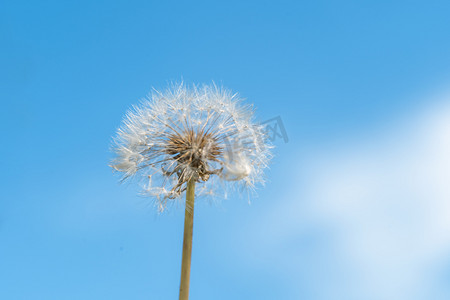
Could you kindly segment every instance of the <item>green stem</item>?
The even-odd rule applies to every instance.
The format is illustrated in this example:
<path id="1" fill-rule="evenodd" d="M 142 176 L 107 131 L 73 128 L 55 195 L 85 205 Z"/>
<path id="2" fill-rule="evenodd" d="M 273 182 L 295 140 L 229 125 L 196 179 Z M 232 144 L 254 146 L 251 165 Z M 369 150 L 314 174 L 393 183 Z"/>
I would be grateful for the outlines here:
<path id="1" fill-rule="evenodd" d="M 180 287 L 179 300 L 188 300 L 189 296 L 190 270 L 191 260 L 192 245 L 193 229 L 194 205 L 195 191 L 195 180 L 191 179 L 187 184 L 185 216 L 183 245 L 181 274 Z"/>

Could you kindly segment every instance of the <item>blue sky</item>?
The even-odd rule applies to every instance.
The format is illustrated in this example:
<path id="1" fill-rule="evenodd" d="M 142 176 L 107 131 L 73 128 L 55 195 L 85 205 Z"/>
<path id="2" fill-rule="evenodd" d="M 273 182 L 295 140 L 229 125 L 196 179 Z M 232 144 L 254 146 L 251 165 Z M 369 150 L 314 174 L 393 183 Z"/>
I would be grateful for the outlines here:
<path id="1" fill-rule="evenodd" d="M 276 140 L 275 158 L 267 175 L 270 180 L 249 206 L 243 199 L 229 199 L 215 206 L 200 201 L 196 209 L 191 284 L 191 299 L 450 299 L 449 189 L 450 115 L 450 37 L 450 4 L 446 1 L 230 1 L 224 2 L 174 1 L 3 1 L 0 5 L 0 124 L 1 132 L 0 165 L 4 171 L 0 176 L 0 299 L 176 299 L 178 293 L 184 209 L 180 208 L 158 216 L 147 199 L 136 196 L 136 187 L 120 184 L 107 165 L 112 156 L 108 147 L 125 111 L 154 88 L 164 89 L 170 80 L 200 83 L 214 81 L 240 93 L 257 107 L 257 118 L 262 121 L 281 115 L 290 141 Z"/>

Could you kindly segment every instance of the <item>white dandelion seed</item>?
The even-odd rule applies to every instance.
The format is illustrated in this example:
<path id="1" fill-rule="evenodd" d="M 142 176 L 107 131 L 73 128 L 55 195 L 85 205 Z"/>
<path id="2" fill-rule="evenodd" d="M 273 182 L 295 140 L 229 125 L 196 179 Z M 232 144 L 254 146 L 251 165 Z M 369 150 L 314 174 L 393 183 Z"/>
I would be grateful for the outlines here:
<path id="1" fill-rule="evenodd" d="M 170 200 L 179 199 L 187 187 L 188 180 L 194 179 L 198 186 L 197 195 L 226 195 L 226 191 L 216 190 L 226 188 L 228 184 L 220 184 L 216 181 L 233 181 L 245 188 L 253 189 L 257 183 L 263 183 L 263 170 L 267 165 L 271 156 L 270 147 L 261 126 L 254 123 L 252 106 L 243 104 L 237 95 L 214 85 L 194 86 L 188 87 L 183 84 L 174 85 L 164 92 L 154 91 L 150 97 L 127 113 L 115 139 L 114 149 L 116 156 L 111 165 L 114 169 L 123 173 L 123 180 L 131 178 L 144 179 L 143 192 L 157 200 L 156 204 L 161 212 L 165 209 Z"/>
<path id="2" fill-rule="evenodd" d="M 270 148 L 262 126 L 252 123 L 253 111 L 251 106 L 247 105 L 235 94 L 214 85 L 189 88 L 182 84 L 173 85 L 164 92 L 154 91 L 150 98 L 128 112 L 117 134 L 114 147 L 116 157 L 110 166 L 123 174 L 123 179 L 138 178 L 144 182 L 144 192 L 156 199 L 156 205 L 159 211 L 163 211 L 168 203 L 180 198 L 182 194 L 186 193 L 186 202 L 182 262 L 179 300 L 187 300 L 189 296 L 190 267 L 192 244 L 195 186 L 198 185 L 197 195 L 227 195 L 226 186 L 232 184 L 239 184 L 244 188 L 253 189 L 257 183 L 263 183 L 263 171 L 271 157 Z"/>

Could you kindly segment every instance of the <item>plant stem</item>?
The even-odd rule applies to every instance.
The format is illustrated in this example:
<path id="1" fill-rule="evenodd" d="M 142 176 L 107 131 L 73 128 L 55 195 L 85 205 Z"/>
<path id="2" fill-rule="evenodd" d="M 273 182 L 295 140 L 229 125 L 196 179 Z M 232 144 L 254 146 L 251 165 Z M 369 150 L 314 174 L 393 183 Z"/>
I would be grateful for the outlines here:
<path id="1" fill-rule="evenodd" d="M 188 300 L 189 296 L 190 270 L 191 260 L 192 245 L 193 229 L 194 205 L 195 191 L 195 179 L 191 179 L 187 184 L 185 216 L 183 245 L 181 274 L 180 287 L 179 300 Z"/>

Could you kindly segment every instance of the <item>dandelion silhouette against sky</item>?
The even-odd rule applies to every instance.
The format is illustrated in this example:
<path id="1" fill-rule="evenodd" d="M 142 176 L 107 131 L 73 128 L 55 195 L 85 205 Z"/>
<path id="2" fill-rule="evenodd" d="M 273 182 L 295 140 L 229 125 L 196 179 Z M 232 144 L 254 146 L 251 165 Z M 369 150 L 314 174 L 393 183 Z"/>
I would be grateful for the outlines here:
<path id="1" fill-rule="evenodd" d="M 253 189 L 257 183 L 264 183 L 263 170 L 267 165 L 270 158 L 270 146 L 267 141 L 263 126 L 253 123 L 253 106 L 244 104 L 238 96 L 225 89 L 210 85 L 188 87 L 183 84 L 172 84 L 166 91 L 160 92 L 155 90 L 149 98 L 128 112 L 117 134 L 114 149 L 116 156 L 111 165 L 114 169 L 123 173 L 123 180 L 134 178 L 141 181 L 144 193 L 157 199 L 158 210 L 162 211 L 166 208 L 167 202 L 172 199 L 178 199 L 185 190 L 187 182 L 192 178 L 200 184 L 197 190 L 197 195 L 205 194 L 226 196 L 227 185 L 223 181 L 235 182 L 244 188 Z"/>
<path id="2" fill-rule="evenodd" d="M 180 299 L 188 299 L 189 287 L 190 260 L 191 256 L 195 186 L 198 183 L 196 194 L 213 196 L 219 194 L 226 197 L 228 185 L 237 185 L 244 189 L 252 189 L 259 183 L 263 183 L 263 171 L 267 166 L 271 156 L 264 127 L 253 122 L 253 106 L 244 104 L 238 95 L 215 85 L 189 86 L 182 84 L 172 84 L 165 92 L 154 91 L 149 98 L 128 112 L 122 125 L 119 129 L 115 141 L 114 149 L 116 156 L 110 167 L 123 173 L 122 180 L 134 178 L 142 182 L 143 192 L 155 200 L 159 211 L 163 211 L 172 200 L 180 199 L 184 192 L 186 196 L 185 230 L 184 235 Z"/>

